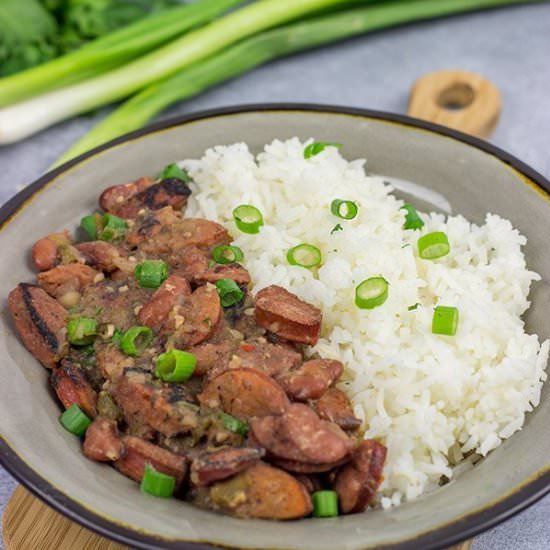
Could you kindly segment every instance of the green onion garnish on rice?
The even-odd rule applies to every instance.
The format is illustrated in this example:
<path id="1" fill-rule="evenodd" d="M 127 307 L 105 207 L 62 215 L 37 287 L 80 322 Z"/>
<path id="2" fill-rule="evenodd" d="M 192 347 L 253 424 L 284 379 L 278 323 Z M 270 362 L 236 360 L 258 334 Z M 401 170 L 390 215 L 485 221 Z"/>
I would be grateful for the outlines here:
<path id="1" fill-rule="evenodd" d="M 450 306 L 435 306 L 432 322 L 432 333 L 442 335 L 453 336 L 456 334 L 459 317 L 459 311 L 456 307 Z"/>
<path id="2" fill-rule="evenodd" d="M 372 277 L 365 280 L 358 285 L 356 289 L 355 304 L 361 309 L 373 309 L 383 304 L 388 299 L 388 282 L 382 277 Z"/>
<path id="3" fill-rule="evenodd" d="M 357 215 L 358 211 L 358 207 L 355 202 L 350 200 L 334 199 L 331 204 L 331 210 L 332 214 L 340 218 L 345 220 L 349 220 L 354 219 Z"/>
<path id="4" fill-rule="evenodd" d="M 288 250 L 286 258 L 289 264 L 306 268 L 311 268 L 319 266 L 322 261 L 322 255 L 320 249 L 311 244 L 303 243 Z"/>
<path id="5" fill-rule="evenodd" d="M 264 225 L 263 217 L 260 210 L 254 206 L 246 204 L 238 206 L 233 210 L 233 218 L 238 229 L 244 233 L 251 234 L 259 233 L 260 227 Z"/>
<path id="6" fill-rule="evenodd" d="M 447 235 L 443 232 L 432 232 L 423 236 L 418 239 L 418 246 L 419 256 L 424 259 L 433 260 L 444 256 L 448 254 L 450 250 L 450 246 Z"/>

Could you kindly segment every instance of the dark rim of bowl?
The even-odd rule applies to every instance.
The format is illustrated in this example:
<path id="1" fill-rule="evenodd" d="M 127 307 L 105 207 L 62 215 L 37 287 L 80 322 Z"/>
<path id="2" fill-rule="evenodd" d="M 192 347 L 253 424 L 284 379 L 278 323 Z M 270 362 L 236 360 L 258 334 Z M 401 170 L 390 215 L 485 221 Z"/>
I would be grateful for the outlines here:
<path id="1" fill-rule="evenodd" d="M 452 129 L 404 115 L 366 109 L 314 104 L 286 103 L 271 103 L 267 104 L 252 104 L 207 110 L 163 120 L 136 131 L 126 134 L 77 157 L 47 173 L 21 191 L 0 208 L 0 228 L 25 204 L 28 199 L 56 177 L 84 160 L 116 145 L 163 130 L 204 119 L 255 112 L 302 112 L 346 115 L 374 119 L 394 123 L 443 135 L 472 146 L 497 158 L 517 171 L 550 195 L 550 181 L 514 156 L 482 140 Z M 0 464 L 25 487 L 51 507 L 84 527 L 124 544 L 142 549 L 166 549 L 213 550 L 226 547 L 201 542 L 161 539 L 129 528 L 100 516 L 74 501 L 39 475 L 23 461 L 0 435 Z M 428 550 L 443 549 L 472 537 L 508 519 L 534 503 L 550 492 L 550 469 L 528 481 L 514 492 L 487 508 L 474 512 L 415 538 L 381 547 L 394 550 L 414 550 L 421 548 Z"/>

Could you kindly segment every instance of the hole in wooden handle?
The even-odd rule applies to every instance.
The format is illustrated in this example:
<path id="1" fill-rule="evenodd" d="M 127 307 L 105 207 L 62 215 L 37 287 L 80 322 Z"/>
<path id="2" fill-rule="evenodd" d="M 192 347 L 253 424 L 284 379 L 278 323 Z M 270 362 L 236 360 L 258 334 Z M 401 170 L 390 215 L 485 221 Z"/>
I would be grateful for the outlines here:
<path id="1" fill-rule="evenodd" d="M 467 107 L 474 101 L 475 93 L 471 85 L 465 82 L 457 82 L 442 90 L 436 100 L 438 105 L 443 108 L 452 111 L 460 110 Z"/>

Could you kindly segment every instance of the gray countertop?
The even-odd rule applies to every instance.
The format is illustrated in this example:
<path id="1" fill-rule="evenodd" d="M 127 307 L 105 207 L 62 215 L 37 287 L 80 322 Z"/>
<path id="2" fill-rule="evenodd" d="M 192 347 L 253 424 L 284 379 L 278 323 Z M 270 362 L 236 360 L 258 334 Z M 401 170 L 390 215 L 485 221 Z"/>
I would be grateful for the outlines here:
<path id="1" fill-rule="evenodd" d="M 362 107 L 395 112 L 406 112 L 409 88 L 420 75 L 439 69 L 462 69 L 478 72 L 492 80 L 501 90 L 503 97 L 503 111 L 500 123 L 490 141 L 522 159 L 550 179 L 550 99 L 550 3 L 502 9 L 412 25 L 370 35 L 270 64 L 173 108 L 167 115 L 192 112 L 214 107 L 257 102 L 309 102 Z M 99 119 L 103 112 L 91 117 L 81 117 L 57 126 L 19 144 L 0 149 L 0 203 L 4 202 L 24 186 L 36 178 L 72 143 Z M 545 550 L 550 547 L 550 496 L 497 528 L 475 538 L 474 550 Z M 15 485 L 14 481 L 0 467 L 0 511 L 2 511 Z"/>

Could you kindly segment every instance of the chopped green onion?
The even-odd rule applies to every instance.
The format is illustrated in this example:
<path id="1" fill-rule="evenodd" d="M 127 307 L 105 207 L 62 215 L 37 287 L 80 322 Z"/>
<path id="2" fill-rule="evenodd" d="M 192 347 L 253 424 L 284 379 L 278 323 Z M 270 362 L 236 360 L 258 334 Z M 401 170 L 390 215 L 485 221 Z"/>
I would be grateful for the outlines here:
<path id="1" fill-rule="evenodd" d="M 432 232 L 423 236 L 418 239 L 418 247 L 420 258 L 432 260 L 440 258 L 448 254 L 450 250 L 450 245 L 447 236 L 444 232 Z"/>
<path id="2" fill-rule="evenodd" d="M 215 247 L 212 251 L 212 256 L 215 261 L 220 264 L 226 264 L 243 261 L 244 256 L 243 251 L 239 247 L 226 245 L 220 245 Z"/>
<path id="3" fill-rule="evenodd" d="M 305 159 L 308 159 L 312 157 L 317 155 L 323 151 L 328 147 L 334 147 L 340 149 L 343 145 L 339 143 L 327 142 L 314 142 L 305 147 L 303 154 Z"/>
<path id="4" fill-rule="evenodd" d="M 289 264 L 307 268 L 315 267 L 321 264 L 322 260 L 322 255 L 320 249 L 312 245 L 305 243 L 303 243 L 288 250 L 286 257 Z"/>
<path id="5" fill-rule="evenodd" d="M 179 167 L 176 163 L 172 163 L 165 167 L 160 176 L 161 180 L 167 179 L 171 179 L 173 178 L 178 179 L 184 182 L 188 182 L 191 181 L 191 178 L 187 172 L 183 169 Z"/>
<path id="6" fill-rule="evenodd" d="M 372 309 L 383 304 L 388 299 L 388 282 L 382 277 L 372 277 L 365 280 L 358 285 L 356 289 L 355 304 L 362 309 Z"/>
<path id="7" fill-rule="evenodd" d="M 111 340 L 114 343 L 120 347 L 120 344 L 124 333 L 120 330 L 116 329 L 113 334 Z"/>
<path id="8" fill-rule="evenodd" d="M 151 464 L 145 464 L 144 473 L 140 486 L 140 490 L 144 493 L 149 494 L 153 496 L 167 498 L 172 496 L 174 492 L 176 484 L 176 478 L 158 471 Z"/>
<path id="9" fill-rule="evenodd" d="M 70 432 L 78 436 L 83 436 L 91 422 L 91 419 L 83 412 L 77 404 L 73 404 L 59 416 L 59 420 L 63 427 Z"/>
<path id="10" fill-rule="evenodd" d="M 229 307 L 236 304 L 242 300 L 244 296 L 244 292 L 240 288 L 235 282 L 234 280 L 226 278 L 219 280 L 215 283 L 220 297 L 221 303 L 223 307 Z"/>
<path id="11" fill-rule="evenodd" d="M 343 219 L 348 220 L 354 219 L 357 215 L 358 211 L 358 206 L 354 201 L 338 199 L 334 199 L 331 204 L 331 210 L 332 214 L 338 217 Z"/>
<path id="12" fill-rule="evenodd" d="M 226 413 L 221 412 L 220 417 L 225 428 L 244 437 L 248 435 L 249 428 L 248 424 Z"/>
<path id="13" fill-rule="evenodd" d="M 134 272 L 135 277 L 141 287 L 150 288 L 158 288 L 168 276 L 168 266 L 166 262 L 162 260 L 146 260 L 136 266 Z"/>
<path id="14" fill-rule="evenodd" d="M 123 237 L 126 231 L 128 226 L 126 220 L 118 217 L 112 214 L 107 213 L 102 217 L 103 228 L 99 234 L 99 238 L 104 241 L 113 241 Z"/>
<path id="15" fill-rule="evenodd" d="M 259 209 L 251 205 L 244 204 L 236 207 L 233 211 L 233 215 L 237 228 L 241 231 L 248 234 L 254 234 L 259 233 L 260 227 L 264 225 L 263 216 Z"/>
<path id="16" fill-rule="evenodd" d="M 335 491 L 324 490 L 320 491 L 317 491 L 312 494 L 313 508 L 313 517 L 334 517 L 338 516 L 338 496 Z"/>
<path id="17" fill-rule="evenodd" d="M 97 214 L 93 214 L 85 216 L 81 219 L 80 225 L 92 240 L 96 240 L 98 237 L 98 227 L 100 224 L 101 216 Z"/>
<path id="18" fill-rule="evenodd" d="M 408 307 L 408 311 L 413 311 L 417 309 L 420 305 L 421 304 L 417 302 L 416 304 L 415 302 L 415 304 Z"/>
<path id="19" fill-rule="evenodd" d="M 134 326 L 127 330 L 122 336 L 120 340 L 120 347 L 123 352 L 128 355 L 135 356 L 140 355 L 148 346 L 152 341 L 154 336 L 153 332 L 149 327 L 143 326 Z"/>
<path id="20" fill-rule="evenodd" d="M 400 209 L 406 211 L 405 217 L 405 221 L 403 225 L 403 229 L 408 230 L 413 230 L 420 229 L 424 226 L 424 222 L 414 207 L 410 203 L 405 203 Z"/>
<path id="21" fill-rule="evenodd" d="M 79 317 L 68 321 L 67 326 L 67 336 L 70 343 L 76 346 L 85 346 L 92 343 L 97 335 L 97 324 L 96 320 L 91 318 Z"/>
<path id="22" fill-rule="evenodd" d="M 331 235 L 338 231 L 343 231 L 343 228 L 341 224 L 339 223 L 332 228 L 332 229 L 330 233 Z"/>
<path id="23" fill-rule="evenodd" d="M 432 322 L 432 333 L 442 335 L 453 336 L 456 334 L 459 317 L 459 312 L 456 307 L 448 306 L 435 306 Z"/>
<path id="24" fill-rule="evenodd" d="M 182 382 L 188 380 L 192 375 L 195 369 L 197 361 L 196 356 L 190 353 L 175 349 L 173 349 L 161 354 L 157 359 L 156 364 L 156 376 L 167 382 Z"/>

